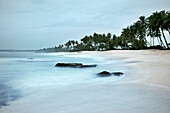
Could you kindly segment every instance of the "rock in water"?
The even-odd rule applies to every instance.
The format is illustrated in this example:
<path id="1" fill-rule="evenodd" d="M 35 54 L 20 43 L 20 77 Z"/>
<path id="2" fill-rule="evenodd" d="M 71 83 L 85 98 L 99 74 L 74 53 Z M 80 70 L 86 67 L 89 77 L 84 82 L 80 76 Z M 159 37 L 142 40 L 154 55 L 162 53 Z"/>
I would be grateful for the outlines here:
<path id="1" fill-rule="evenodd" d="M 121 72 L 113 72 L 112 74 L 115 76 L 120 76 L 124 74 Z"/>
<path id="2" fill-rule="evenodd" d="M 28 60 L 33 60 L 35 58 L 28 58 Z"/>
<path id="3" fill-rule="evenodd" d="M 106 77 L 111 76 L 111 73 L 106 71 L 104 71 L 97 74 L 99 77 Z"/>
<path id="4" fill-rule="evenodd" d="M 81 68 L 94 67 L 98 66 L 96 65 L 84 65 L 81 63 L 58 63 L 54 66 L 59 67 L 68 67 Z"/>
<path id="5" fill-rule="evenodd" d="M 59 67 L 81 67 L 82 65 L 82 63 L 58 63 L 54 66 Z"/>
<path id="6" fill-rule="evenodd" d="M 80 66 L 80 68 L 92 67 L 96 67 L 98 65 L 84 65 Z"/>

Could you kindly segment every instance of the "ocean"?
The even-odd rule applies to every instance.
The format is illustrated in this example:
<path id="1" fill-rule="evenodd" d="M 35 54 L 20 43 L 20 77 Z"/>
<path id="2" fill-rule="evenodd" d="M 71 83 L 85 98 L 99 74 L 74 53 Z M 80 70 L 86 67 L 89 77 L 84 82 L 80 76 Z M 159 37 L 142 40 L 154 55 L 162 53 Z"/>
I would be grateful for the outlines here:
<path id="1" fill-rule="evenodd" d="M 10 102 L 22 99 L 24 100 L 25 97 L 36 97 L 40 96 L 40 91 L 47 94 L 51 91 L 56 91 L 65 88 L 70 88 L 70 90 L 72 86 L 83 86 L 99 84 L 103 84 L 109 82 L 114 82 L 121 81 L 126 75 L 121 76 L 119 77 L 115 76 L 107 77 L 98 77 L 96 74 L 102 71 L 117 72 L 117 71 L 126 73 L 127 69 L 121 66 L 124 65 L 124 62 L 120 60 L 101 57 L 100 55 L 94 54 L 60 53 L 45 53 L 23 52 L 0 52 L 0 108 L 6 106 L 10 106 Z M 97 67 L 83 68 L 73 68 L 59 67 L 55 67 L 55 63 L 62 63 L 74 63 L 93 64 L 97 64 Z"/>

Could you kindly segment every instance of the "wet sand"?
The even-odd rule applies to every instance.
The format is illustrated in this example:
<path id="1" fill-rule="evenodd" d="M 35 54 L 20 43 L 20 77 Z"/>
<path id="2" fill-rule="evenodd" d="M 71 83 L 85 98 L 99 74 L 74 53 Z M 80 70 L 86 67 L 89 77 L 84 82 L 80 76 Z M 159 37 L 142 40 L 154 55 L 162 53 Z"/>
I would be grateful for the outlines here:
<path id="1" fill-rule="evenodd" d="M 76 54 L 96 54 L 110 58 L 123 60 L 127 65 L 123 65 L 131 71 L 125 72 L 126 75 L 124 79 L 118 82 L 112 83 L 112 82 L 100 84 L 90 85 L 83 85 L 68 87 L 64 87 L 54 90 L 52 88 L 51 92 L 45 92 L 45 90 L 38 93 L 40 94 L 35 99 L 35 95 L 22 98 L 16 101 L 11 101 L 10 106 L 6 106 L 1 109 L 0 110 L 1 113 L 169 113 L 170 111 L 170 73 L 170 51 L 146 50 L 148 51 L 117 51 L 95 52 L 91 52 L 73 53 Z"/>
<path id="2" fill-rule="evenodd" d="M 156 85 L 161 85 L 165 86 L 170 87 L 170 51 L 168 50 L 165 51 L 161 50 L 133 50 L 129 51 L 125 50 L 120 50 L 122 51 L 116 50 L 118 51 L 111 51 L 103 52 L 99 52 L 99 54 L 112 58 L 116 58 L 121 59 L 128 63 L 127 66 L 127 67 L 131 68 L 131 75 L 133 75 L 136 77 L 142 78 L 140 79 L 136 79 L 136 81 L 144 82 L 149 83 L 158 84 Z"/>

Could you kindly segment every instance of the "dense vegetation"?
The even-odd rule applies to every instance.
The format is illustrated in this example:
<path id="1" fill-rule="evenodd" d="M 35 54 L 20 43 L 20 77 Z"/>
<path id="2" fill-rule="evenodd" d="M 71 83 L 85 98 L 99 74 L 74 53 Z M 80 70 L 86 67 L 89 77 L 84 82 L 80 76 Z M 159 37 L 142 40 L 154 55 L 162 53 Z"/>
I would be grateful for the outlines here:
<path id="1" fill-rule="evenodd" d="M 111 33 L 105 34 L 100 34 L 94 33 L 93 35 L 87 36 L 81 39 L 80 44 L 78 41 L 70 40 L 64 44 L 57 47 L 55 47 L 44 49 L 42 50 L 53 51 L 94 51 L 120 49 L 145 49 L 149 46 L 152 46 L 155 44 L 151 45 L 146 39 L 146 37 L 150 36 L 151 39 L 157 38 L 160 44 L 160 48 L 165 49 L 165 48 L 169 49 L 169 46 L 165 36 L 164 31 L 168 31 L 170 35 L 170 33 L 169 28 L 170 30 L 170 12 L 168 11 L 162 10 L 164 11 L 156 12 L 155 12 L 147 18 L 144 17 L 146 16 L 140 16 L 138 21 L 134 23 L 126 28 L 123 28 L 120 36 L 112 35 Z M 161 38 L 162 36 L 163 38 L 163 39 Z"/>

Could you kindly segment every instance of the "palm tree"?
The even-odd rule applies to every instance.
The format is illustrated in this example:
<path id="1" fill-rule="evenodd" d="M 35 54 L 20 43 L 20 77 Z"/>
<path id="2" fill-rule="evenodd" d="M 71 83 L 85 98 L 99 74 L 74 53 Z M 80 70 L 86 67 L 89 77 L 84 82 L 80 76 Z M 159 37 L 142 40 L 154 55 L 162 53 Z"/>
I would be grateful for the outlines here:
<path id="1" fill-rule="evenodd" d="M 169 31 L 170 27 L 170 11 L 164 12 L 166 11 L 160 11 L 163 13 L 162 18 L 163 18 L 163 22 L 162 26 L 164 30 L 168 31 L 170 35 L 170 29 Z"/>
<path id="2" fill-rule="evenodd" d="M 166 39 L 163 31 L 164 29 L 168 29 L 169 31 L 169 28 L 170 24 L 167 24 L 168 23 L 167 20 L 167 16 L 165 12 L 166 11 L 163 11 L 159 12 L 154 12 L 151 16 L 147 18 L 148 20 L 148 31 L 149 31 L 148 35 L 150 35 L 152 37 L 159 37 L 162 44 L 164 42 L 162 41 L 160 32 L 161 32 L 165 41 L 167 48 L 169 48 L 168 43 Z M 167 25 L 165 25 L 166 22 Z"/>
<path id="3" fill-rule="evenodd" d="M 149 44 L 150 46 L 152 45 L 149 43 L 146 38 L 146 32 L 147 32 L 147 23 L 146 23 L 146 19 L 145 16 L 141 16 L 139 17 L 139 21 L 138 22 L 140 23 L 141 29 L 140 30 L 142 30 L 140 31 L 141 35 L 147 44 Z M 142 31 L 142 32 L 141 32 Z"/>
<path id="4" fill-rule="evenodd" d="M 170 14 L 169 15 L 167 11 L 166 13 L 164 9 L 163 11 L 159 12 L 160 17 L 160 21 L 161 25 L 160 23 L 160 28 L 164 38 L 165 42 L 167 46 L 167 48 L 169 48 L 168 43 L 165 37 L 165 35 L 163 31 L 163 30 L 167 30 L 169 33 L 170 23 L 170 18 L 168 18 L 168 14 L 169 16 Z"/>

